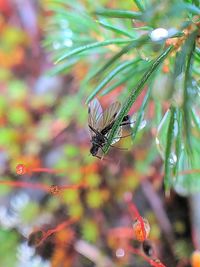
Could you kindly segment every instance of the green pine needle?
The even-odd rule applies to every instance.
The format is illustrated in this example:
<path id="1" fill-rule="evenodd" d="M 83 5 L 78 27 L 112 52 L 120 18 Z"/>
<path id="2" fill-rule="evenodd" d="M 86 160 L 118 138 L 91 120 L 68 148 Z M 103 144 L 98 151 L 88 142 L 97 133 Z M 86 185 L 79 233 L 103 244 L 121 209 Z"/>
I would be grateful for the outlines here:
<path id="1" fill-rule="evenodd" d="M 134 88 L 124 104 L 111 130 L 109 135 L 107 144 L 105 146 L 104 151 L 108 151 L 113 139 L 117 133 L 119 127 L 124 117 L 129 111 L 133 104 L 136 100 L 142 91 L 147 80 L 151 77 L 154 72 L 159 66 L 161 63 L 173 49 L 173 46 L 170 46 L 154 61 L 150 67 L 143 76 L 137 85 L 136 88 Z"/>

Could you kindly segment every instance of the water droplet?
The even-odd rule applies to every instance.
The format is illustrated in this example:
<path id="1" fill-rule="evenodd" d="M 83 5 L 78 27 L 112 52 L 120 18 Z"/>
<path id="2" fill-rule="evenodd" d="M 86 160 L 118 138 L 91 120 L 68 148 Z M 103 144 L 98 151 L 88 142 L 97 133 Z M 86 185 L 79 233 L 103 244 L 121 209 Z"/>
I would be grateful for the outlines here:
<path id="1" fill-rule="evenodd" d="M 72 40 L 71 39 L 67 39 L 64 41 L 64 45 L 67 47 L 71 47 L 73 44 Z"/>
<path id="2" fill-rule="evenodd" d="M 175 153 L 171 153 L 169 160 L 170 163 L 173 167 L 177 162 L 177 157 Z"/>
<path id="3" fill-rule="evenodd" d="M 168 129 L 170 117 L 170 112 L 168 109 L 167 111 L 163 117 L 159 125 L 157 130 L 157 134 L 155 140 L 155 142 L 157 146 L 157 148 L 162 158 L 164 159 L 166 143 L 166 136 Z"/>
<path id="4" fill-rule="evenodd" d="M 174 137 L 176 138 L 178 135 L 179 126 L 178 128 L 178 122 L 176 119 L 174 122 Z"/>
<path id="5" fill-rule="evenodd" d="M 69 25 L 68 21 L 65 19 L 61 20 L 60 21 L 60 25 L 61 29 L 66 29 Z"/>
<path id="6" fill-rule="evenodd" d="M 142 120 L 139 126 L 139 130 L 141 130 L 146 126 L 147 122 L 146 120 Z"/>
<path id="7" fill-rule="evenodd" d="M 54 50 L 59 50 L 57 49 L 61 48 L 61 44 L 59 42 L 55 41 L 54 40 L 53 45 Z"/>
<path id="8" fill-rule="evenodd" d="M 63 36 L 67 38 L 71 38 L 73 34 L 73 32 L 69 29 L 65 29 L 67 30 L 63 31 Z"/>
<path id="9" fill-rule="evenodd" d="M 157 136 L 155 139 L 155 141 L 157 146 L 159 146 L 160 142 Z"/>
<path id="10" fill-rule="evenodd" d="M 154 40 L 154 42 L 163 40 L 163 39 L 168 37 L 168 30 L 167 30 L 163 28 L 158 28 L 154 30 L 150 33 L 150 37 L 153 42 Z"/>
<path id="11" fill-rule="evenodd" d="M 133 128 L 134 128 L 136 120 L 136 115 L 133 115 L 130 119 L 130 127 Z"/>
<path id="12" fill-rule="evenodd" d="M 124 257 L 125 253 L 124 249 L 120 248 L 119 247 L 116 251 L 116 257 L 121 258 L 119 257 Z"/>

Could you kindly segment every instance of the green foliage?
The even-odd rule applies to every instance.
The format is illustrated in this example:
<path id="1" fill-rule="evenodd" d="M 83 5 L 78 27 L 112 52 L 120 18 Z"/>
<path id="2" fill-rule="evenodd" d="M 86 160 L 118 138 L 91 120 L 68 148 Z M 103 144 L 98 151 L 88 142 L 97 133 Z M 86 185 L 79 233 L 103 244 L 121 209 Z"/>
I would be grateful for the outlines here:
<path id="1" fill-rule="evenodd" d="M 82 206 L 81 203 L 77 202 L 79 203 L 75 203 L 74 205 L 69 206 L 69 211 L 68 211 L 70 216 L 72 217 L 76 217 L 80 218 L 83 214 L 84 211 Z"/>
<path id="2" fill-rule="evenodd" d="M 141 18 L 141 14 L 140 12 L 136 12 L 125 10 L 109 9 L 105 9 L 101 8 L 103 9 L 97 9 L 95 12 L 95 14 L 102 16 L 114 18 L 118 18 L 135 19 L 139 19 Z"/>
<path id="3" fill-rule="evenodd" d="M 89 207 L 94 208 L 99 208 L 103 203 L 102 195 L 100 191 L 98 190 L 93 189 L 93 190 L 88 191 L 87 194 L 87 202 Z"/>
<path id="4" fill-rule="evenodd" d="M 28 123 L 30 119 L 29 114 L 27 114 L 26 110 L 22 107 L 15 107 L 15 108 L 10 110 L 8 114 L 8 117 L 9 121 L 12 125 L 19 126 L 24 124 L 24 125 L 28 124 Z"/>
<path id="5" fill-rule="evenodd" d="M 120 125 L 122 121 L 124 116 L 128 113 L 131 107 L 136 100 L 139 95 L 143 89 L 145 84 L 149 78 L 150 76 L 151 78 L 152 74 L 159 65 L 165 58 L 171 50 L 173 48 L 171 47 L 170 47 L 165 51 L 155 60 L 151 66 L 144 75 L 132 92 L 127 99 L 126 103 L 123 106 L 111 130 L 108 138 L 108 142 L 106 146 L 105 145 L 105 150 L 108 150 L 110 144 L 115 136 Z"/>
<path id="6" fill-rule="evenodd" d="M 173 155 L 171 155 L 172 151 L 173 139 L 174 139 L 175 131 L 176 113 L 176 111 L 174 107 L 171 107 L 170 114 L 170 119 L 168 128 L 167 133 L 168 139 L 167 137 L 167 142 L 165 152 L 165 178 L 164 176 L 165 182 L 165 186 L 167 190 L 172 186 L 170 184 L 171 180 L 171 166 L 173 163 Z"/>
<path id="7" fill-rule="evenodd" d="M 101 179 L 99 175 L 95 173 L 91 173 L 93 174 L 88 174 L 86 178 L 87 184 L 91 187 L 93 188 L 98 187 L 101 181 Z"/>
<path id="8" fill-rule="evenodd" d="M 17 233 L 13 231 L 4 230 L 0 229 L 0 239 L 3 245 L 0 246 L 0 251 L 1 263 L 3 266 L 12 267 L 16 266 L 16 259 L 17 261 L 16 251 L 19 237 L 18 239 L 18 237 Z"/>
<path id="9" fill-rule="evenodd" d="M 20 211 L 20 217 L 23 222 L 27 223 L 31 223 L 34 219 L 39 213 L 39 208 L 38 203 L 34 202 L 30 202 L 26 204 Z"/>
<path id="10" fill-rule="evenodd" d="M 86 240 L 94 243 L 97 239 L 99 234 L 99 231 L 97 226 L 95 222 L 91 220 L 88 219 L 84 221 L 82 227 L 82 234 L 84 239 Z"/>
<path id="11" fill-rule="evenodd" d="M 70 204 L 74 204 L 77 203 L 79 199 L 79 195 L 77 191 L 73 190 L 68 190 L 68 191 L 63 193 L 63 198 L 66 203 L 72 205 Z"/>
<path id="12" fill-rule="evenodd" d="M 0 17 L 0 27 L 2 34 L 0 49 L 0 76 L 1 84 L 0 107 L 0 203 L 0 219 L 1 223 L 0 236 L 0 263 L 4 267 L 31 266 L 73 266 L 77 264 L 84 267 L 94 265 L 111 266 L 132 266 L 132 258 L 125 250 L 125 257 L 116 258 L 118 249 L 126 245 L 126 230 L 131 224 L 127 206 L 123 201 L 125 194 L 133 193 L 142 216 L 148 218 L 151 228 L 151 239 L 166 249 L 163 255 L 167 255 L 170 249 L 174 250 L 174 263 L 165 266 L 174 266 L 182 263 L 182 259 L 189 256 L 192 230 L 188 234 L 187 223 L 185 219 L 182 229 L 180 223 L 185 217 L 186 207 L 172 215 L 169 202 L 166 212 L 170 220 L 177 223 L 177 229 L 168 227 L 167 234 L 159 214 L 163 212 L 155 191 L 162 189 L 163 177 L 166 190 L 173 188 L 181 195 L 188 195 L 200 191 L 200 171 L 199 166 L 200 144 L 200 103 L 199 74 L 200 52 L 198 35 L 199 5 L 197 0 L 174 1 L 134 0 L 125 1 L 91 0 L 45 0 L 29 6 L 25 13 L 15 5 Z M 124 115 L 129 114 L 134 122 L 133 128 L 128 126 L 123 129 L 124 136 L 116 146 L 126 148 L 130 151 L 112 150 L 102 161 L 89 155 L 89 136 L 87 130 L 87 104 L 96 97 L 100 97 L 104 108 L 117 100 L 121 102 L 122 108 L 108 137 L 108 142 L 103 149 L 108 151 Z M 176 239 L 169 249 L 165 240 L 175 229 L 178 234 L 180 243 Z M 53 63 L 47 74 L 52 75 L 62 74 L 56 77 L 44 77 L 43 71 L 49 67 L 49 57 L 45 54 L 44 46 Z M 16 172 L 16 164 L 24 164 L 27 172 L 22 175 Z M 152 208 L 150 213 L 153 218 L 148 217 L 146 201 L 139 202 L 144 195 Z M 38 240 L 46 233 L 48 238 L 39 244 Z M 153 35 L 159 28 L 163 28 L 161 36 Z M 76 248 L 80 242 L 83 246 L 83 253 Z M 34 243 L 32 248 L 27 247 L 30 240 Z M 67 226 L 68 220 L 78 218 Z M 180 257 L 180 262 L 175 264 L 176 256 Z M 112 230 L 119 230 L 119 234 L 112 234 Z M 138 266 L 146 266 L 141 259 Z M 26 235 L 31 231 L 33 240 Z M 42 36 L 43 40 L 43 48 L 39 44 Z M 67 185 L 75 186 L 68 190 Z M 16 28 L 12 22 L 18 23 Z M 91 247 L 87 242 L 93 243 Z M 1 10 L 4 4 L 0 4 Z M 165 259 L 171 261 L 170 257 Z"/>
<path id="13" fill-rule="evenodd" d="M 197 157 L 199 134 L 199 82 L 198 78 L 199 70 L 198 66 L 200 59 L 199 47 L 197 45 L 197 26 L 199 11 L 199 6 L 194 2 L 187 1 L 173 2 L 134 1 L 136 10 L 120 8 L 109 8 L 95 4 L 89 14 L 85 5 L 80 1 L 76 1 L 76 4 L 72 4 L 68 0 L 66 6 L 63 1 L 51 1 L 50 9 L 55 12 L 51 22 L 51 28 L 59 38 L 60 48 L 52 53 L 57 63 L 62 61 L 60 73 L 64 70 L 64 63 L 68 69 L 73 59 L 73 64 L 83 60 L 89 68 L 86 77 L 78 94 L 81 98 L 85 97 L 88 104 L 97 95 L 105 96 L 122 86 L 122 90 L 118 97 L 122 99 L 122 108 L 109 134 L 104 150 L 107 152 L 125 115 L 129 112 L 143 90 L 145 85 L 153 87 L 157 90 L 147 90 L 140 108 L 136 117 L 135 127 L 133 127 L 132 134 L 133 140 L 138 134 L 140 125 L 148 107 L 148 103 L 153 100 L 155 111 L 151 126 L 157 128 L 158 143 L 159 150 L 164 161 L 165 181 L 166 189 L 177 188 L 183 168 L 180 161 L 185 156 L 188 160 L 188 169 L 192 171 L 192 166 L 196 166 Z M 167 36 L 154 39 L 151 34 L 153 30 L 162 27 L 167 28 Z M 61 23 L 67 25 L 65 30 L 72 32 L 71 37 L 63 37 Z M 166 100 L 170 109 L 168 121 L 164 119 L 164 114 L 168 111 L 162 106 Z M 45 41 L 49 50 L 52 44 L 50 34 Z M 70 47 L 64 46 L 64 42 L 68 39 L 72 41 Z M 166 72 L 162 70 L 161 65 L 168 68 Z M 176 162 L 171 164 L 173 154 Z M 162 121 L 162 129 L 159 134 L 160 125 Z M 76 26 L 81 21 L 81 28 Z M 168 37 L 170 44 L 165 44 Z M 177 10 L 179 10 L 179 15 L 177 18 Z M 199 189 L 198 183 L 194 182 Z M 163 10 L 166 11 L 163 17 Z M 196 148 L 193 143 L 197 144 Z"/>

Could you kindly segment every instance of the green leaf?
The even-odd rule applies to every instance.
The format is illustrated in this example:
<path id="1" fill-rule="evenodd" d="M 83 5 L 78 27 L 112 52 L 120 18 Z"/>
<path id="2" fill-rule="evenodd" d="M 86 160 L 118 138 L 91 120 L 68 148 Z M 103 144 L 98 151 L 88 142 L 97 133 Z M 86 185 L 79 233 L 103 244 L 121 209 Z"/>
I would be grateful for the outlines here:
<path id="1" fill-rule="evenodd" d="M 108 74 L 108 76 L 104 79 L 103 80 L 94 90 L 91 95 L 87 98 L 86 103 L 88 104 L 99 92 L 108 82 L 120 72 L 126 68 L 127 68 L 139 61 L 141 59 L 134 59 L 136 60 L 128 61 L 124 62 L 118 66 L 112 71 Z"/>
<path id="2" fill-rule="evenodd" d="M 109 30 L 110 30 L 115 33 L 124 35 L 131 38 L 135 37 L 133 35 L 133 34 L 130 33 L 125 30 L 118 28 L 120 27 L 116 27 L 114 26 L 109 24 L 102 21 L 97 20 L 97 23 L 103 27 Z"/>
<path id="3" fill-rule="evenodd" d="M 179 12 L 183 10 L 186 10 L 190 12 L 195 15 L 200 15 L 200 8 L 197 7 L 197 6 L 187 3 L 179 3 L 181 4 L 174 5 L 174 10 L 177 10 L 175 11 L 179 10 Z"/>
<path id="4" fill-rule="evenodd" d="M 142 62 L 141 66 L 138 67 L 134 65 L 134 67 L 129 69 L 128 69 L 127 73 L 123 74 L 121 79 L 120 79 L 116 82 L 104 89 L 100 95 L 103 96 L 107 94 L 113 90 L 117 87 L 124 83 L 126 83 L 128 86 L 127 82 L 130 82 L 131 84 L 131 88 L 133 87 L 132 84 L 135 83 L 136 77 L 137 74 L 144 73 L 149 65 L 149 62 L 140 60 Z M 134 76 L 133 74 L 134 72 Z"/>
<path id="5" fill-rule="evenodd" d="M 196 47 L 195 49 L 195 53 L 198 58 L 200 59 L 200 48 Z"/>
<path id="6" fill-rule="evenodd" d="M 150 31 L 154 30 L 154 28 L 149 26 L 143 26 L 139 27 L 133 27 L 132 30 L 146 31 Z"/>
<path id="7" fill-rule="evenodd" d="M 141 18 L 141 14 L 140 12 L 136 12 L 127 10 L 111 9 L 106 9 L 102 8 L 95 11 L 96 16 L 97 15 L 106 16 L 106 17 L 119 18 L 136 19 L 140 19 Z"/>
<path id="8" fill-rule="evenodd" d="M 67 58 L 75 55 L 88 50 L 93 49 L 97 47 L 106 46 L 113 44 L 123 44 L 128 43 L 133 41 L 133 39 L 114 39 L 110 40 L 106 40 L 101 42 L 97 42 L 90 44 L 85 45 L 77 48 L 75 48 L 71 50 L 59 58 L 55 63 L 56 64 L 61 61 Z"/>
<path id="9" fill-rule="evenodd" d="M 134 1 L 137 6 L 139 10 L 143 12 L 145 9 L 143 4 L 141 0 L 134 0 Z"/>
<path id="10" fill-rule="evenodd" d="M 191 115 L 190 111 L 191 107 L 191 91 L 190 93 L 192 86 L 192 75 L 193 57 L 193 53 L 195 49 L 195 41 L 197 33 L 197 31 L 194 31 L 187 39 L 183 48 L 183 59 L 184 57 L 186 61 L 185 64 L 186 64 L 185 69 L 184 91 L 184 97 L 183 108 L 184 118 L 183 116 L 184 121 L 186 134 L 187 142 L 187 148 L 188 148 L 190 152 L 192 152 L 191 137 L 191 119 L 190 115 Z"/>
<path id="11" fill-rule="evenodd" d="M 174 167 L 174 176 L 177 178 L 178 173 L 179 169 L 179 163 L 181 155 L 182 149 L 183 149 L 182 138 L 182 115 L 180 111 L 181 110 L 177 108 L 176 111 L 176 116 L 175 120 L 176 118 L 175 124 L 177 121 L 177 132 L 178 130 L 175 142 L 175 149 L 176 159 L 177 157 L 176 163 Z"/>
<path id="12" fill-rule="evenodd" d="M 135 124 L 131 135 L 132 135 L 132 139 L 134 139 L 139 129 L 139 127 L 141 124 L 143 117 L 144 112 L 149 100 L 151 93 L 151 89 L 152 87 L 150 86 L 147 93 L 146 94 L 143 101 L 141 106 L 138 112 Z"/>
<path id="13" fill-rule="evenodd" d="M 53 76 L 57 74 L 60 74 L 65 73 L 65 75 L 67 71 L 70 71 L 70 68 L 74 65 L 75 65 L 78 60 L 77 58 L 72 58 L 74 59 L 68 60 L 69 61 L 62 63 L 64 64 L 60 64 L 55 66 L 51 69 L 46 72 L 46 75 Z"/>
<path id="14" fill-rule="evenodd" d="M 97 28 L 95 23 L 94 22 L 93 18 L 92 18 L 86 14 L 86 12 L 78 10 L 70 10 L 66 8 L 63 7 L 63 5 L 53 3 L 48 5 L 48 10 L 50 10 L 54 12 L 55 14 L 53 22 L 53 25 L 59 18 L 62 22 L 65 21 L 66 21 L 67 25 L 70 22 L 71 29 L 75 31 L 74 32 L 78 31 L 87 32 L 89 28 L 90 29 L 91 29 L 96 32 L 97 32 Z"/>
<path id="15" fill-rule="evenodd" d="M 195 193 L 199 193 L 200 189 L 200 180 L 199 159 L 200 151 L 199 138 L 194 138 L 192 135 L 193 153 L 193 159 L 191 162 L 191 158 L 190 154 L 188 154 L 186 149 L 182 150 L 180 157 L 179 164 L 179 172 L 175 181 L 174 186 L 175 190 L 180 194 L 186 196 L 186 195 L 190 195 Z"/>
<path id="16" fill-rule="evenodd" d="M 200 119 L 194 110 L 193 108 L 191 112 L 192 115 L 192 119 L 194 123 L 198 130 L 199 132 L 200 130 Z"/>
<path id="17" fill-rule="evenodd" d="M 164 170 L 164 183 L 166 192 L 169 190 L 172 185 L 171 174 L 171 165 L 172 167 L 171 160 L 171 154 L 174 137 L 175 125 L 175 108 L 173 107 L 170 108 L 171 113 L 170 116 L 170 120 L 167 133 L 167 137 L 165 153 Z"/>
<path id="18" fill-rule="evenodd" d="M 153 73 L 158 67 L 161 63 L 171 51 L 173 47 L 174 46 L 170 46 L 154 61 L 150 67 L 143 76 L 137 85 L 136 88 L 134 88 L 124 104 L 112 128 L 108 137 L 108 141 L 106 145 L 105 146 L 104 151 L 106 151 L 107 152 L 109 148 L 111 143 L 117 132 L 124 117 L 129 111 L 131 107 L 136 100 L 139 95 L 143 89 L 144 86 L 147 81 L 152 75 Z"/>
<path id="19" fill-rule="evenodd" d="M 154 100 L 155 106 L 155 122 L 156 126 L 159 125 L 160 122 L 162 118 L 162 107 L 161 102 L 155 101 Z"/>
<path id="20" fill-rule="evenodd" d="M 128 46 L 125 46 L 109 60 L 108 60 L 106 64 L 101 67 L 94 75 L 93 78 L 100 75 L 108 68 L 117 60 L 124 54 L 128 53 L 130 49 L 137 48 L 144 44 L 150 39 L 148 35 L 144 35 L 139 38 L 132 41 L 131 44 L 126 45 Z"/>

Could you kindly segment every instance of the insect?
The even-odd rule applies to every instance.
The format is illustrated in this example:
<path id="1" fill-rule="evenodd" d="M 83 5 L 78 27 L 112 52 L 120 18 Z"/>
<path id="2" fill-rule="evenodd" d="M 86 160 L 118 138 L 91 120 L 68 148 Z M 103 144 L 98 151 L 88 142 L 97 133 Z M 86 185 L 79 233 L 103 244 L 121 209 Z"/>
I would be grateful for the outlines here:
<path id="1" fill-rule="evenodd" d="M 88 124 L 90 132 L 91 138 L 92 148 L 91 146 L 90 153 L 94 156 L 95 156 L 99 158 L 97 155 L 100 148 L 104 153 L 103 148 L 104 146 L 108 140 L 108 136 L 109 132 L 112 128 L 115 121 L 119 113 L 121 106 L 120 102 L 117 101 L 111 104 L 108 108 L 103 111 L 101 106 L 98 100 L 96 98 L 89 103 L 88 114 Z M 122 135 L 122 126 L 125 125 L 129 124 L 129 115 L 124 116 L 124 117 L 117 134 L 113 141 L 111 145 L 119 141 Z"/>

